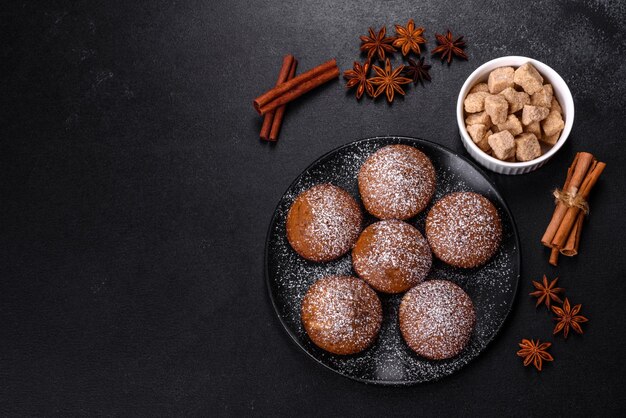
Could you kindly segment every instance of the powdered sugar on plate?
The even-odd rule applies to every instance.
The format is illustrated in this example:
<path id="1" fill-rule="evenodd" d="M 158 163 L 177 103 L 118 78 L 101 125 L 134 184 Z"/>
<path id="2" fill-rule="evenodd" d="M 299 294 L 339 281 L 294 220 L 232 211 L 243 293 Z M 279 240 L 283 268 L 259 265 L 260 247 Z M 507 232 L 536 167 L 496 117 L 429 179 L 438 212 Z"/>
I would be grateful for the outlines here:
<path id="1" fill-rule="evenodd" d="M 322 364 L 340 374 L 364 382 L 380 384 L 409 384 L 433 380 L 454 373 L 482 352 L 501 327 L 513 303 L 519 275 L 519 251 L 517 234 L 512 218 L 503 201 L 490 182 L 470 163 L 444 148 L 429 142 L 416 139 L 399 137 L 382 137 L 358 141 L 342 147 L 323 157 L 303 172 L 287 191 L 279 203 L 269 230 L 266 252 L 267 283 L 277 314 L 288 332 L 307 353 Z M 329 263 L 317 263 L 308 261 L 297 255 L 286 240 L 285 219 L 290 206 L 298 194 L 314 185 L 329 182 L 346 190 L 360 203 L 357 181 L 358 170 L 367 157 L 383 146 L 398 143 L 414 146 L 431 158 L 436 171 L 437 188 L 431 203 L 422 213 L 407 221 L 424 234 L 425 217 L 432 204 L 448 193 L 460 191 L 473 191 L 481 194 L 494 203 L 502 220 L 503 238 L 498 251 L 484 266 L 472 269 L 455 268 L 435 259 L 427 279 L 439 279 L 450 280 L 464 289 L 472 300 L 476 314 L 476 324 L 468 345 L 458 356 L 448 360 L 430 361 L 415 354 L 404 342 L 398 326 L 398 307 L 403 294 L 393 295 L 378 293 L 383 307 L 383 321 L 378 338 L 371 347 L 360 353 L 347 356 L 335 355 L 320 349 L 310 341 L 301 322 L 300 311 L 302 300 L 307 290 L 316 280 L 329 275 L 357 275 L 353 270 L 350 253 Z M 365 214 L 364 227 L 377 220 Z"/>

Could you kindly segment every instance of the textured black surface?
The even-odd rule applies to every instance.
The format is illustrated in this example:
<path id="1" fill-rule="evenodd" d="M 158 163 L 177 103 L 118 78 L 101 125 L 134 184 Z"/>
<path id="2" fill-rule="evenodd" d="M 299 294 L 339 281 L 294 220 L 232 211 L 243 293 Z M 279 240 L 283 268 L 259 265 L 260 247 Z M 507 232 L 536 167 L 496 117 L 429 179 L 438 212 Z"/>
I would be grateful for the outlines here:
<path id="1" fill-rule="evenodd" d="M 58 2 L 6 2 L 0 12 L 0 415 L 203 415 L 276 414 L 441 415 L 502 413 L 508 415 L 606 415 L 626 412 L 623 386 L 625 331 L 623 323 L 626 265 L 623 255 L 626 181 L 624 136 L 626 7 L 620 2 L 589 1 L 465 2 L 337 2 L 322 0 L 284 4 L 268 1 L 82 2 L 72 6 Z M 266 231 L 277 201 L 294 178 L 321 154 L 358 138 L 389 134 L 423 137 L 462 152 L 453 110 L 459 88 L 473 69 L 489 59 L 510 54 L 531 56 L 552 66 L 568 83 L 575 98 L 576 118 L 569 142 L 545 168 L 520 177 L 492 176 L 515 216 L 522 243 L 522 275 L 516 306 L 500 334 L 483 355 L 456 374 L 435 383 L 406 388 L 381 388 L 350 381 L 315 364 L 291 342 L 274 315 L 263 281 L 263 252 Z M 335 56 L 342 71 L 358 58 L 358 37 L 369 27 L 405 23 L 411 17 L 426 27 L 431 51 L 434 33 L 449 29 L 467 36 L 469 61 L 446 66 L 433 61 L 432 83 L 412 89 L 391 107 L 382 101 L 357 103 L 340 82 L 330 83 L 289 106 L 279 143 L 271 147 L 257 139 L 261 123 L 250 101 L 274 83 L 283 54 L 294 53 L 303 71 Z M 560 184 L 575 151 L 588 150 L 609 164 L 590 201 L 592 210 L 577 259 L 564 259 L 556 270 L 547 264 L 547 251 L 537 243 L 552 211 L 550 190 Z M 531 281 L 544 274 L 559 275 L 570 299 L 590 318 L 583 337 L 552 338 L 550 317 L 527 297 Z M 515 352 L 522 336 L 552 340 L 555 359 L 541 374 L 522 366 Z"/>

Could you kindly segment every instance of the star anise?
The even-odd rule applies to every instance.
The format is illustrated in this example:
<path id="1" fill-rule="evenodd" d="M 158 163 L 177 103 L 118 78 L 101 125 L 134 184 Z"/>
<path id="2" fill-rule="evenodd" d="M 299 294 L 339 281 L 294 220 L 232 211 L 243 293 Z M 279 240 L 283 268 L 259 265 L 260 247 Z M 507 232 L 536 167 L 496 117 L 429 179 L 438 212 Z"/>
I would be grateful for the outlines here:
<path id="1" fill-rule="evenodd" d="M 447 59 L 448 64 L 450 64 L 454 55 L 467 60 L 468 58 L 462 49 L 465 47 L 465 42 L 462 35 L 454 40 L 452 34 L 449 29 L 446 36 L 439 34 L 435 34 L 435 36 L 439 45 L 433 50 L 432 55 L 440 53 L 441 55 L 441 60 L 443 61 Z"/>
<path id="2" fill-rule="evenodd" d="M 540 340 L 534 341 L 535 340 L 522 339 L 522 341 L 519 345 L 521 349 L 517 353 L 517 355 L 524 358 L 523 366 L 527 366 L 532 363 L 538 371 L 542 371 L 542 361 L 554 361 L 553 357 L 546 351 L 552 344 L 548 342 L 540 343 Z"/>
<path id="3" fill-rule="evenodd" d="M 531 296 L 537 297 L 536 307 L 540 305 L 543 301 L 549 310 L 551 301 L 555 301 L 560 303 L 564 303 L 557 295 L 557 293 L 561 293 L 565 290 L 563 288 L 555 287 L 558 277 L 553 280 L 548 284 L 547 278 L 544 274 L 543 279 L 543 283 L 532 281 L 533 285 L 537 290 L 529 294 Z"/>
<path id="4" fill-rule="evenodd" d="M 386 57 L 386 53 L 396 52 L 396 49 L 392 45 L 395 40 L 395 37 L 386 37 L 386 27 L 382 27 L 376 36 L 373 29 L 369 27 L 369 36 L 360 36 L 361 44 L 360 50 L 367 52 L 368 61 L 371 61 L 375 53 L 381 61 L 384 61 Z"/>
<path id="5" fill-rule="evenodd" d="M 402 53 L 405 57 L 411 51 L 418 55 L 421 53 L 420 44 L 426 44 L 426 39 L 420 35 L 422 35 L 425 29 L 421 27 L 416 28 L 413 19 L 410 19 L 405 27 L 399 25 L 395 25 L 396 31 L 396 38 L 392 45 L 395 47 L 401 48 Z"/>
<path id="6" fill-rule="evenodd" d="M 428 71 L 431 67 L 431 65 L 424 64 L 424 56 L 416 62 L 410 58 L 408 59 L 409 65 L 405 66 L 405 75 L 413 79 L 413 80 L 416 85 L 419 81 L 424 86 L 424 80 L 431 81 L 431 77 Z"/>
<path id="7" fill-rule="evenodd" d="M 378 86 L 373 97 L 377 97 L 384 91 L 386 95 L 388 102 L 391 103 L 394 97 L 394 92 L 404 95 L 405 93 L 400 85 L 411 83 L 410 79 L 400 76 L 405 66 L 401 65 L 394 70 L 393 71 L 389 59 L 386 59 L 384 70 L 376 65 L 372 66 L 378 77 L 373 77 L 369 80 L 375 85 Z"/>
<path id="8" fill-rule="evenodd" d="M 563 337 L 567 339 L 570 327 L 579 334 L 583 334 L 580 324 L 589 321 L 586 317 L 578 314 L 581 308 L 581 304 L 576 305 L 570 309 L 570 303 L 566 297 L 562 307 L 552 306 L 552 311 L 558 316 L 553 319 L 558 321 L 554 329 L 553 334 L 556 334 L 563 330 Z"/>
<path id="9" fill-rule="evenodd" d="M 358 62 L 354 62 L 352 70 L 346 70 L 344 73 L 344 77 L 347 81 L 346 86 L 349 89 L 358 85 L 356 92 L 356 98 L 360 99 L 365 91 L 370 96 L 374 96 L 374 90 L 373 85 L 369 79 L 367 79 L 370 67 L 370 63 L 366 62 L 362 65 Z"/>

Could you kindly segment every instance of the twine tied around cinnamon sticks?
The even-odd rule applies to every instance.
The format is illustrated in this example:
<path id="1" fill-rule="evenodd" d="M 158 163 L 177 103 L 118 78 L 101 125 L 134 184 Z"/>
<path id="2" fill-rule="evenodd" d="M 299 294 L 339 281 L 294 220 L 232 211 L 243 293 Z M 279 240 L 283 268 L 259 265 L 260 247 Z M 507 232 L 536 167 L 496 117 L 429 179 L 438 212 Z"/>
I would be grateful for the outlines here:
<path id="1" fill-rule="evenodd" d="M 560 202 L 564 204 L 568 207 L 578 207 L 586 216 L 589 212 L 589 206 L 586 200 L 579 195 L 564 191 L 557 188 L 553 191 L 553 195 L 555 198 L 555 206 Z"/>
<path id="2" fill-rule="evenodd" d="M 592 154 L 585 152 L 578 152 L 569 170 L 563 188 L 553 192 L 556 206 L 551 220 L 541 240 L 544 246 L 551 248 L 550 264 L 557 266 L 559 253 L 568 256 L 577 255 L 584 217 L 589 211 L 587 200 L 591 191 L 605 167 L 605 163 L 597 161 Z"/>

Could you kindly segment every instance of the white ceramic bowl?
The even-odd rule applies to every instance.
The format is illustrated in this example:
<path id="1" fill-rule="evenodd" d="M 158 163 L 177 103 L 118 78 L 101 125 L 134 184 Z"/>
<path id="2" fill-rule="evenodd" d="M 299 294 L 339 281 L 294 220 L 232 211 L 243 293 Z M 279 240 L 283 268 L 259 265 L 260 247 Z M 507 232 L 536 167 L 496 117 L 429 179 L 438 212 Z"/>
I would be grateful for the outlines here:
<path id="1" fill-rule="evenodd" d="M 567 85 L 560 75 L 546 64 L 530 58 L 519 56 L 506 56 L 489 61 L 477 68 L 468 78 L 463 85 L 459 94 L 457 104 L 457 120 L 462 141 L 469 154 L 480 164 L 486 168 L 497 173 L 511 175 L 524 174 L 536 170 L 542 166 L 561 148 L 568 138 L 572 128 L 574 117 L 574 104 L 572 95 Z M 560 137 L 555 145 L 547 152 L 538 158 L 527 162 L 505 162 L 497 159 L 485 153 L 473 142 L 466 129 L 463 105 L 464 100 L 470 89 L 479 82 L 487 82 L 488 76 L 491 71 L 499 67 L 508 66 L 518 67 L 528 62 L 532 64 L 544 78 L 544 83 L 552 84 L 555 96 L 562 108 L 565 125 Z"/>

